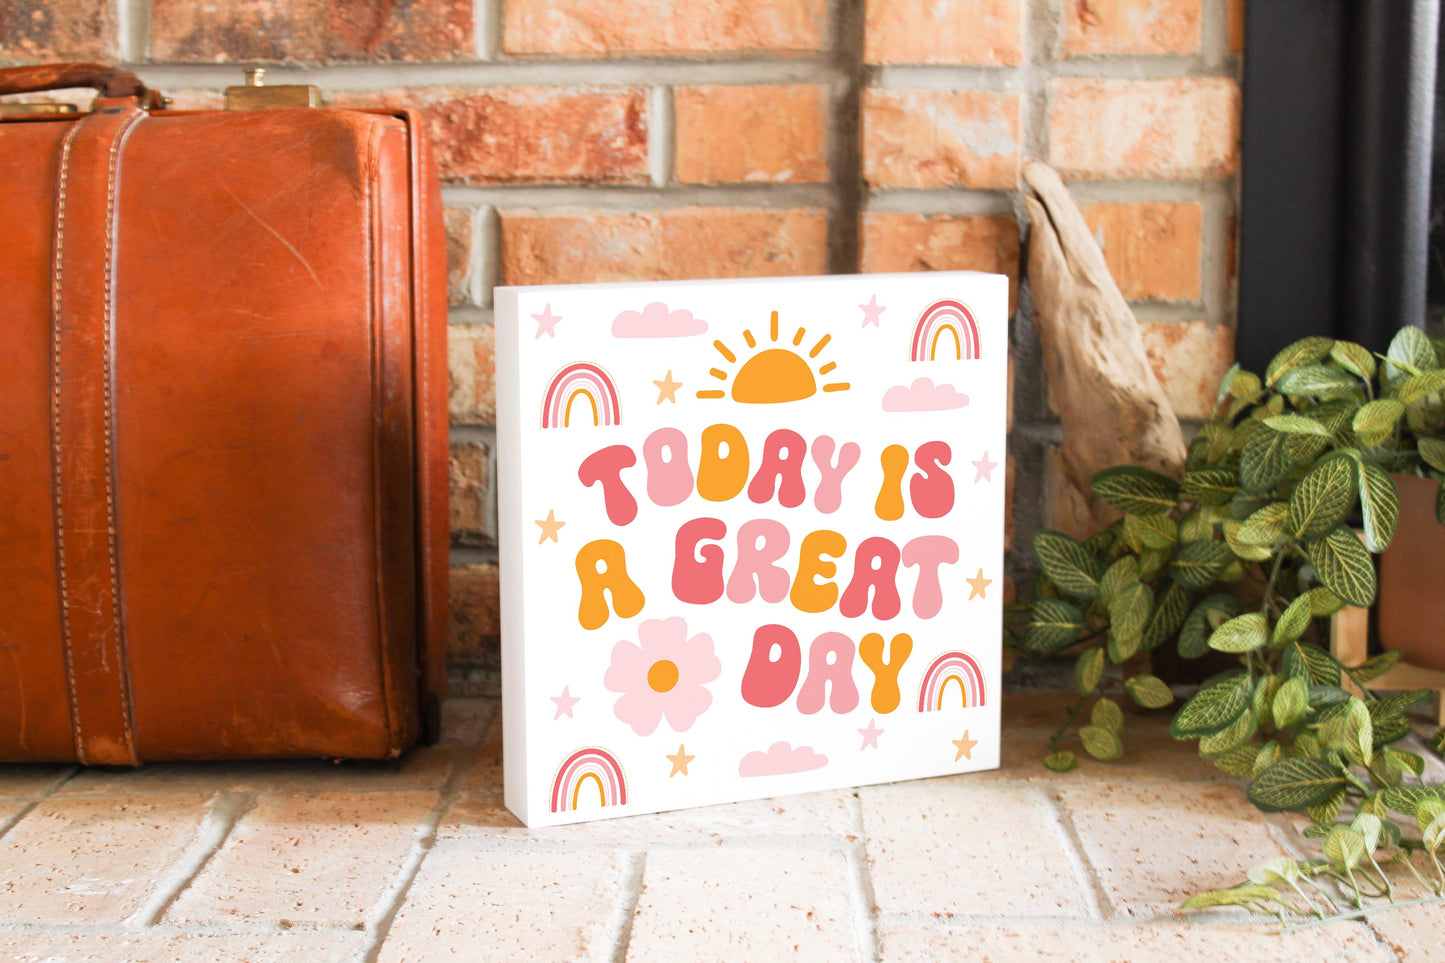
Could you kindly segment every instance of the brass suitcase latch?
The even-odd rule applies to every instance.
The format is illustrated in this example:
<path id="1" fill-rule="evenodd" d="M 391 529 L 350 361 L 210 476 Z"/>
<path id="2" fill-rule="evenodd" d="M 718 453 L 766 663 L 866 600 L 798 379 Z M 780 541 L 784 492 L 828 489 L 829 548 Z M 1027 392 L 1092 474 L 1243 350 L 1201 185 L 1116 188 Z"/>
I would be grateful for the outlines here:
<path id="1" fill-rule="evenodd" d="M 318 88 L 313 85 L 287 85 L 265 86 L 264 81 L 265 68 L 247 68 L 245 85 L 225 87 L 225 109 L 230 110 L 248 110 L 322 106 Z"/>

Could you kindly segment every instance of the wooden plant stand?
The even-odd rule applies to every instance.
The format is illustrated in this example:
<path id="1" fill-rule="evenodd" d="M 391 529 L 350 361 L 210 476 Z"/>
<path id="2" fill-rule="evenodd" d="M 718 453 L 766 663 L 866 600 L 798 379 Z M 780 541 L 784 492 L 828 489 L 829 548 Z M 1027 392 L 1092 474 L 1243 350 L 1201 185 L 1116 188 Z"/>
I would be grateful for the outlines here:
<path id="1" fill-rule="evenodd" d="M 1331 618 L 1330 643 L 1331 654 L 1342 664 L 1352 668 L 1364 662 L 1368 656 L 1369 622 L 1369 609 L 1351 606 L 1347 606 Z M 1371 691 L 1396 691 L 1425 688 L 1436 691 L 1436 723 L 1445 726 L 1445 672 L 1410 665 L 1402 661 L 1367 684 Z M 1347 679 L 1343 681 L 1346 688 L 1353 688 L 1351 681 Z"/>

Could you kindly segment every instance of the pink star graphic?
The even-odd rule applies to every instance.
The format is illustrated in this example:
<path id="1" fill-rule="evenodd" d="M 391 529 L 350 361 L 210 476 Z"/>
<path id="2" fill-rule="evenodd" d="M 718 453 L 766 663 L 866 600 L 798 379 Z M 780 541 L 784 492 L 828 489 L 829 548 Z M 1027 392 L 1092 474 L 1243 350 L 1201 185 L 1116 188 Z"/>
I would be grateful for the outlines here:
<path id="1" fill-rule="evenodd" d="M 993 469 L 997 467 L 998 463 L 989 460 L 988 454 L 986 451 L 981 459 L 971 461 L 976 469 L 976 474 L 975 483 L 982 481 L 992 481 L 991 474 Z"/>
<path id="2" fill-rule="evenodd" d="M 554 327 L 562 318 L 551 313 L 550 303 L 548 303 L 541 314 L 531 315 L 538 324 L 536 335 L 538 339 L 545 333 L 554 338 L 556 337 Z"/>
<path id="3" fill-rule="evenodd" d="M 574 697 L 570 696 L 570 686 L 563 688 L 562 694 L 558 696 L 550 697 L 552 701 L 557 704 L 557 709 L 553 720 L 559 719 L 564 715 L 573 719 L 573 708 L 576 703 L 580 701 L 580 697 Z"/>
<path id="4" fill-rule="evenodd" d="M 878 748 L 878 738 L 885 730 L 876 727 L 876 719 L 871 719 L 868 727 L 856 730 L 863 736 L 863 742 L 860 748 L 861 751 L 869 747 Z"/>
<path id="5" fill-rule="evenodd" d="M 862 325 L 864 328 L 870 324 L 880 328 L 880 316 L 886 309 L 886 307 L 878 305 L 876 294 L 870 298 L 870 303 L 858 305 L 864 314 Z"/>

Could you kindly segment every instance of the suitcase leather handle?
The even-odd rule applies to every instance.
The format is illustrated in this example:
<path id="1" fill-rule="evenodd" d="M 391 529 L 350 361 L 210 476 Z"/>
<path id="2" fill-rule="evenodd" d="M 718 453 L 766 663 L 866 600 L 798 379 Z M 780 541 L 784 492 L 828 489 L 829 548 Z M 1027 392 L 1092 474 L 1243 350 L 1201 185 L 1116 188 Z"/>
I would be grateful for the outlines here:
<path id="1" fill-rule="evenodd" d="M 103 97 L 111 98 L 132 97 L 146 107 L 159 106 L 161 99 L 157 93 L 148 89 L 134 73 L 124 69 L 93 63 L 69 63 L 53 65 L 27 66 L 0 69 L 0 95 L 28 93 L 70 88 L 93 88 Z"/>

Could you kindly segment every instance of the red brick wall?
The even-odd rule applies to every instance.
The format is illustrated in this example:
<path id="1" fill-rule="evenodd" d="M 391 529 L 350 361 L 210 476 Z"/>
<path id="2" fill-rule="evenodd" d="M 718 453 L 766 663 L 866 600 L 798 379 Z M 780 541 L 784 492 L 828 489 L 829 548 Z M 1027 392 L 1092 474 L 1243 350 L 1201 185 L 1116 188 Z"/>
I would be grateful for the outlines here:
<path id="1" fill-rule="evenodd" d="M 122 61 L 187 107 L 218 106 L 220 87 L 240 81 L 239 64 L 268 66 L 270 82 L 314 82 L 332 104 L 409 103 L 424 109 L 437 139 L 448 211 L 453 443 L 454 657 L 458 686 L 484 689 L 496 684 L 496 591 L 491 289 L 493 284 L 968 268 L 1001 271 L 1013 277 L 1016 396 L 1008 476 L 1015 507 L 1011 529 L 1020 544 L 1039 525 L 1076 528 L 1079 512 L 1058 486 L 1056 420 L 1049 408 L 1026 296 L 1018 286 L 1021 239 L 1017 176 L 1023 158 L 1045 158 L 1069 180 L 1145 330 L 1147 346 L 1178 413 L 1202 418 L 1232 351 L 1242 0 L 464 0 L 258 0 L 245 4 L 189 0 L 0 0 L 0 64 L 79 59 Z"/>

